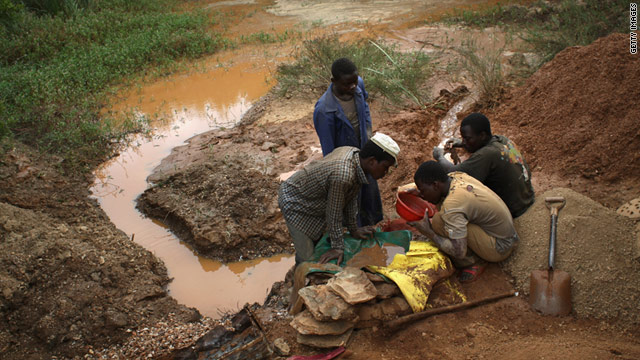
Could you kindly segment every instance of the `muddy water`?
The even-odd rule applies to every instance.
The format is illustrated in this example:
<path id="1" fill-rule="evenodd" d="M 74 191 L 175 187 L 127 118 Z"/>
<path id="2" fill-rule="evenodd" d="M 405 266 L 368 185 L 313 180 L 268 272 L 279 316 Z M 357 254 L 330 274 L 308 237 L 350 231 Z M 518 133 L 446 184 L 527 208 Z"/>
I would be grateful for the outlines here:
<path id="1" fill-rule="evenodd" d="M 214 65 L 210 71 L 185 75 L 178 75 L 142 88 L 124 96 L 126 101 L 116 105 L 112 111 L 132 109 L 141 115 L 150 116 L 161 113 L 165 119 L 152 124 L 155 128 L 151 139 L 137 137 L 138 146 L 130 148 L 101 167 L 96 174 L 97 179 L 92 191 L 105 211 L 117 227 L 164 261 L 173 280 L 169 286 L 169 293 L 181 303 L 197 308 L 204 314 L 217 318 L 221 312 L 238 309 L 246 302 L 262 302 L 272 284 L 282 279 L 293 262 L 292 256 L 282 256 L 223 265 L 219 262 L 197 256 L 188 246 L 180 241 L 159 222 L 146 218 L 135 209 L 135 198 L 149 186 L 146 179 L 160 162 L 173 148 L 182 144 L 190 137 L 211 129 L 234 126 L 254 101 L 266 93 L 270 86 L 265 80 L 270 76 L 267 67 L 248 60 L 242 61 L 236 58 L 232 65 L 222 66 Z"/>

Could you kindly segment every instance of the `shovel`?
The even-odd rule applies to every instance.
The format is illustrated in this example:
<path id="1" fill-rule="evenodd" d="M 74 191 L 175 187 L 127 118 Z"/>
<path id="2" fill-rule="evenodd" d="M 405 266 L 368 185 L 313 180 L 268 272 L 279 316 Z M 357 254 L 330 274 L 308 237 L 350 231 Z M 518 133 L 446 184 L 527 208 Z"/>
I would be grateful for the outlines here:
<path id="1" fill-rule="evenodd" d="M 571 278 L 568 273 L 554 268 L 557 222 L 559 210 L 563 208 L 566 202 L 565 197 L 547 197 L 545 200 L 546 207 L 550 209 L 551 217 L 548 270 L 535 270 L 531 273 L 530 284 L 530 296 L 529 300 L 532 308 L 538 311 L 544 315 L 558 315 L 562 316 L 567 315 L 571 312 L 572 307 L 571 298 Z"/>

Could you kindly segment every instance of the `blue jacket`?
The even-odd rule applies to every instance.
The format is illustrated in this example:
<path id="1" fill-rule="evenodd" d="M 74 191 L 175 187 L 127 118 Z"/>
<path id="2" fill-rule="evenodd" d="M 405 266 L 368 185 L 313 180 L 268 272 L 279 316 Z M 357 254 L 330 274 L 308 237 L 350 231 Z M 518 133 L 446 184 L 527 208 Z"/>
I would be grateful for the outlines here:
<path id="1" fill-rule="evenodd" d="M 343 146 L 351 146 L 362 149 L 368 140 L 368 129 L 371 129 L 372 125 L 369 107 L 366 101 L 368 97 L 362 78 L 358 76 L 358 83 L 354 97 L 359 124 L 360 144 L 350 122 L 347 118 L 341 106 L 332 93 L 332 84 L 316 103 L 313 117 L 315 129 L 319 138 L 324 156 L 332 152 L 335 148 Z M 369 183 L 362 185 L 361 192 L 358 199 L 359 207 L 357 222 L 359 226 L 374 225 L 383 219 L 382 204 L 377 181 L 368 174 L 367 178 Z"/>
<path id="2" fill-rule="evenodd" d="M 366 101 L 368 94 L 365 89 L 363 79 L 358 76 L 358 83 L 354 97 L 358 116 L 360 137 L 360 143 L 358 143 L 357 137 L 352 126 L 339 103 L 332 93 L 332 84 L 316 103 L 313 118 L 314 126 L 319 138 L 324 157 L 338 147 L 345 146 L 352 146 L 361 149 L 368 140 L 367 129 L 371 129 L 372 126 L 369 107 Z"/>

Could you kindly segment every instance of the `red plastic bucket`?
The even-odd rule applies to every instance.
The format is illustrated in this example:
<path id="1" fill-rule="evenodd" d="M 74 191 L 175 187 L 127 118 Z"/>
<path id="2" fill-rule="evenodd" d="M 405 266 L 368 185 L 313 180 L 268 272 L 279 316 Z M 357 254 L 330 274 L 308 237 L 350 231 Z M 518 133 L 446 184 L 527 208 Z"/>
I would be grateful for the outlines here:
<path id="1" fill-rule="evenodd" d="M 396 196 L 396 210 L 399 216 L 408 221 L 417 221 L 423 218 L 426 211 L 428 211 L 428 217 L 431 218 L 437 211 L 436 206 L 425 200 L 409 192 L 398 192 Z"/>

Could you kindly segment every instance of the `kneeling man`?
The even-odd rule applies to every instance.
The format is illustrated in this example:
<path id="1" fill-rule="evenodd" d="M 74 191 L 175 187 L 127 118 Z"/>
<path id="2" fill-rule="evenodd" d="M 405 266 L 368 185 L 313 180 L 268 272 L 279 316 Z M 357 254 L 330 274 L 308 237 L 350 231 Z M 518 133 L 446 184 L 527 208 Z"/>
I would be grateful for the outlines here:
<path id="1" fill-rule="evenodd" d="M 450 256 L 457 267 L 462 268 L 460 282 L 474 281 L 482 272 L 487 262 L 498 262 L 507 259 L 519 241 L 510 211 L 498 195 L 473 177 L 461 172 L 447 173 L 442 165 L 435 161 L 429 161 L 420 165 L 414 176 L 415 183 L 422 198 L 432 203 L 440 205 L 440 210 L 433 216 L 431 224 L 427 216 L 421 221 L 409 223 L 435 243 L 438 248 Z"/>

